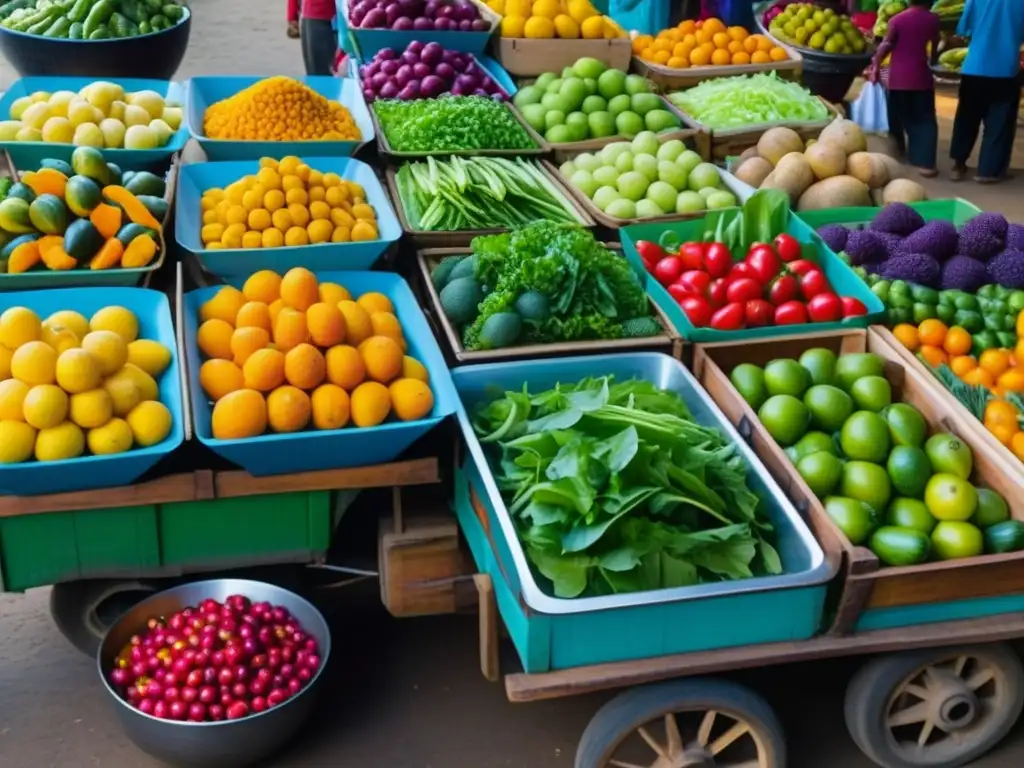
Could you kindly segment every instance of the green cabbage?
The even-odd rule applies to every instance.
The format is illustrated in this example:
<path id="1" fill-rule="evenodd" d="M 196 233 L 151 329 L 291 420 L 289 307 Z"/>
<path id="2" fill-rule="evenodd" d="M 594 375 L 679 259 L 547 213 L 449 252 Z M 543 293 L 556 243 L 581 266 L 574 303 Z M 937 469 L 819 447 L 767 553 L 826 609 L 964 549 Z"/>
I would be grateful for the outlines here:
<path id="1" fill-rule="evenodd" d="M 669 100 L 698 122 L 713 129 L 731 129 L 770 123 L 798 121 L 813 122 L 828 119 L 829 111 L 822 101 L 797 83 L 778 78 L 775 72 L 707 80 L 688 90 L 670 94 Z"/>

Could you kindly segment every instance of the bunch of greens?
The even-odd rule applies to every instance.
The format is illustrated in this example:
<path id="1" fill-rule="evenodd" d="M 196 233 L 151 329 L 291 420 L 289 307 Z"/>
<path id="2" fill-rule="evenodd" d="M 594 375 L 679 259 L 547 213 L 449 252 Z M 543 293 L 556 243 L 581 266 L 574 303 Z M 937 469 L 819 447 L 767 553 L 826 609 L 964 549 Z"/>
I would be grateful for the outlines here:
<path id="1" fill-rule="evenodd" d="M 528 557 L 537 571 L 552 582 L 556 596 L 567 598 L 651 590 L 782 573 L 781 560 L 770 542 L 773 528 L 759 509 L 759 499 L 746 484 L 747 465 L 733 444 L 717 429 L 697 424 L 680 398 L 645 381 L 614 382 L 610 376 L 557 387 L 544 393 L 512 392 L 476 410 L 472 424 L 484 447 Z"/>
<path id="2" fill-rule="evenodd" d="M 447 96 L 436 99 L 420 99 L 408 101 L 378 99 L 372 106 L 388 143 L 393 151 L 435 153 L 471 150 L 510 150 L 533 149 L 537 145 L 506 105 L 481 96 Z"/>
<path id="3" fill-rule="evenodd" d="M 447 162 L 428 157 L 426 162 L 404 164 L 397 173 L 397 184 L 400 198 L 410 225 L 414 230 L 435 231 L 452 231 L 494 228 L 510 229 L 541 220 L 561 222 L 581 222 L 581 218 L 534 162 L 518 158 L 513 161 L 503 158 L 476 157 L 464 158 L 453 156 Z"/>
<path id="4" fill-rule="evenodd" d="M 636 318 L 650 318 L 650 309 L 645 291 L 639 279 L 623 257 L 607 249 L 588 231 L 579 226 L 540 221 L 506 234 L 476 237 L 473 241 L 474 275 L 479 284 L 491 288 L 479 306 L 479 313 L 463 334 L 463 345 L 470 350 L 485 348 L 480 342 L 480 332 L 492 315 L 515 312 L 517 300 L 525 294 L 542 295 L 547 310 L 540 315 L 524 318 L 524 342 L 533 343 L 621 338 L 624 334 L 623 323 Z"/>
<path id="5" fill-rule="evenodd" d="M 706 80 L 694 87 L 681 92 L 669 94 L 668 99 L 699 123 L 714 129 L 733 129 L 769 123 L 800 121 L 815 122 L 830 119 L 829 111 L 823 102 L 798 83 L 779 78 L 775 72 Z"/>

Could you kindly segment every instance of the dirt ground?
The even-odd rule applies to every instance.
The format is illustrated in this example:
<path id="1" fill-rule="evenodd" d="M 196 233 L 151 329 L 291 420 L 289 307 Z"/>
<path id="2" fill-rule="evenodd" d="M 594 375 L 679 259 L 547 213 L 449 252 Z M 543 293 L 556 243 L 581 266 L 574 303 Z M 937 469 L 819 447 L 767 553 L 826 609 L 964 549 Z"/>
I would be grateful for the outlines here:
<path id="1" fill-rule="evenodd" d="M 267 764 L 284 768 L 322 768 L 327 765 L 385 768 L 570 768 L 580 732 L 607 696 L 599 695 L 531 705 L 508 705 L 501 687 L 486 683 L 478 673 L 473 618 L 458 618 L 394 621 L 373 605 L 373 596 L 339 605 L 332 618 L 336 647 L 329 685 L 315 721 L 285 754 Z M 26 595 L 0 595 L 0 765 L 24 768 L 147 768 L 158 764 L 138 751 L 124 736 L 96 679 L 95 663 L 73 650 L 55 630 L 47 612 L 48 590 L 34 590 Z M 869 768 L 872 764 L 854 748 L 842 724 L 843 687 L 859 661 L 849 660 L 756 671 L 737 677 L 763 693 L 778 711 L 788 736 L 791 768 Z M 201 74 L 301 74 L 300 45 L 284 36 L 284 0 L 191 0 L 195 15 L 191 45 L 178 78 Z M 933 198 L 960 196 L 1024 222 L 1023 175 L 1003 187 L 982 188 L 970 183 L 955 185 L 943 180 L 928 183 Z M 1011 768 L 1024 760 L 1024 733 L 1018 728 L 999 750 L 974 764 L 980 768 Z M 940 94 L 945 137 L 955 106 L 955 92 Z M 0 62 L 0 88 L 11 84 L 17 74 Z M 1018 152 L 1013 166 L 1024 170 L 1024 157 Z"/>

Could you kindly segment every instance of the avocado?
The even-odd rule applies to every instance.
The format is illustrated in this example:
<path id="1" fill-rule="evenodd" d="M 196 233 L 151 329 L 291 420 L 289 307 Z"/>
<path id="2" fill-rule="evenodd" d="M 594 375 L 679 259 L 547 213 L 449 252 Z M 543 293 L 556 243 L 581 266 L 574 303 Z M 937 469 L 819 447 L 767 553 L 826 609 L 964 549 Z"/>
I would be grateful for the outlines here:
<path id="1" fill-rule="evenodd" d="M 460 260 L 458 264 L 452 270 L 448 277 L 449 282 L 462 278 L 471 278 L 475 277 L 475 256 L 470 256 Z"/>
<path id="2" fill-rule="evenodd" d="M 145 195 L 163 198 L 166 188 L 165 183 L 163 179 L 147 171 L 139 171 L 133 175 L 124 185 L 126 189 L 136 196 Z"/>
<path id="3" fill-rule="evenodd" d="M 484 322 L 479 335 L 480 346 L 484 349 L 493 349 L 511 346 L 516 342 L 522 330 L 522 320 L 519 315 L 514 312 L 503 312 L 492 315 Z"/>
<path id="4" fill-rule="evenodd" d="M 533 290 L 525 292 L 518 297 L 515 303 L 515 310 L 522 318 L 528 321 L 539 322 L 545 321 L 550 316 L 550 309 L 547 297 L 538 291 Z"/>
<path id="5" fill-rule="evenodd" d="M 15 182 L 10 188 L 6 197 L 7 198 L 19 198 L 29 203 L 30 203 L 35 199 L 36 195 L 32 189 L 22 182 Z"/>
<path id="6" fill-rule="evenodd" d="M 637 317 L 626 321 L 622 325 L 623 337 L 630 338 L 647 337 L 660 334 L 662 329 L 656 320 L 652 317 Z"/>
<path id="7" fill-rule="evenodd" d="M 452 272 L 456 267 L 465 257 L 461 256 L 448 256 L 443 258 L 431 274 L 431 280 L 436 290 L 440 291 L 446 286 L 450 279 Z"/>
<path id="8" fill-rule="evenodd" d="M 63 160 L 50 158 L 46 158 L 40 161 L 40 168 L 48 168 L 56 170 L 62 173 L 69 178 L 74 175 L 74 171 L 69 163 Z"/>
<path id="9" fill-rule="evenodd" d="M 478 307 L 483 298 L 483 293 L 479 285 L 473 277 L 462 277 L 461 278 L 451 279 L 441 292 L 440 299 L 442 309 L 450 321 L 458 326 L 474 321 L 479 311 Z"/>

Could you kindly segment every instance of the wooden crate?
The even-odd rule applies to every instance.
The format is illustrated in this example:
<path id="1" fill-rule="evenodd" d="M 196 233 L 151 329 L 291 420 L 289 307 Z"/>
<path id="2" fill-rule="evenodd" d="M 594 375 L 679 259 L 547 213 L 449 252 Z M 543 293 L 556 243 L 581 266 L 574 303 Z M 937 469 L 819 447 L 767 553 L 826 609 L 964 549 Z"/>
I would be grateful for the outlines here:
<path id="1" fill-rule="evenodd" d="M 783 78 L 799 81 L 803 68 L 803 56 L 795 49 L 779 41 L 772 40 L 788 52 L 790 58 L 783 61 L 759 64 L 711 66 L 704 66 L 681 69 L 670 68 L 662 65 L 648 63 L 634 56 L 632 62 L 633 71 L 646 77 L 665 90 L 676 90 L 693 86 L 710 79 L 768 72 L 773 71 Z"/>
<path id="2" fill-rule="evenodd" d="M 775 358 L 796 358 L 808 348 L 827 347 L 839 354 L 871 351 L 886 359 L 886 375 L 893 387 L 894 400 L 910 404 L 920 411 L 932 429 L 952 432 L 973 450 L 975 471 L 971 481 L 989 487 L 1005 497 L 1015 518 L 1024 520 L 1024 491 L 1016 478 L 1007 476 L 991 448 L 941 399 L 937 398 L 920 371 L 906 366 L 898 354 L 873 331 L 853 330 L 753 343 L 747 341 L 696 346 L 694 357 L 695 374 L 721 409 L 749 441 L 761 460 L 806 518 L 829 557 L 842 557 L 842 590 L 829 633 L 838 634 L 979 617 L 1024 610 L 1024 552 L 979 556 L 974 558 L 901 567 L 885 567 L 869 549 L 850 544 L 784 453 L 729 381 L 729 374 L 736 365 L 746 362 L 763 365 Z"/>
<path id="3" fill-rule="evenodd" d="M 560 72 L 564 67 L 573 65 L 579 58 L 590 57 L 600 60 L 608 67 L 628 71 L 632 54 L 632 46 L 629 38 L 585 40 L 556 40 L 499 37 L 493 43 L 495 59 L 511 74 L 520 77 L 535 77 L 546 72 Z"/>
<path id="4" fill-rule="evenodd" d="M 449 321 L 441 307 L 439 294 L 431 279 L 432 270 L 445 255 L 467 255 L 471 253 L 468 247 L 458 248 L 440 248 L 420 250 L 417 254 L 424 311 L 438 338 L 442 350 L 453 365 L 580 355 L 597 355 L 631 351 L 661 351 L 681 360 L 683 343 L 671 323 L 654 302 L 649 299 L 653 315 L 663 329 L 663 334 L 647 337 L 525 345 L 495 350 L 469 351 L 463 347 L 459 332 Z M 609 249 L 620 250 L 619 244 L 605 244 Z"/>

